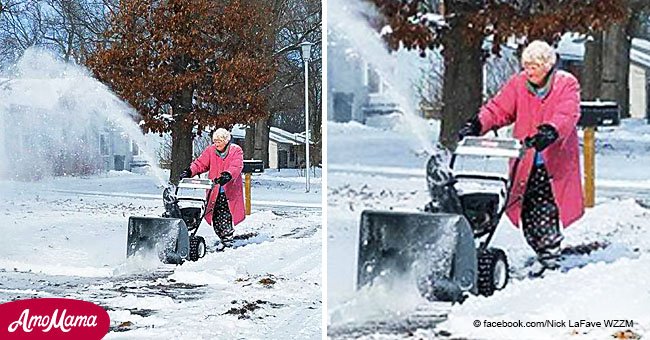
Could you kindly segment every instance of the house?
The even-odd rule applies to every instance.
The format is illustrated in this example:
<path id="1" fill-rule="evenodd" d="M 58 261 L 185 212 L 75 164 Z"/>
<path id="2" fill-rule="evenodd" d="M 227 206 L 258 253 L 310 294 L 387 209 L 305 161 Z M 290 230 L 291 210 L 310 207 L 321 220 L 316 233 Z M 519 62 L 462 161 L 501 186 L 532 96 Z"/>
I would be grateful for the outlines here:
<path id="1" fill-rule="evenodd" d="M 150 145 L 160 145 L 163 139 L 157 135 L 147 135 L 143 136 L 140 142 L 137 141 L 128 136 L 123 130 L 108 121 L 102 130 L 100 128 L 98 144 L 102 162 L 98 170 L 103 171 L 115 170 L 116 171 L 132 171 L 150 164 L 146 156 L 142 151 L 138 143 L 145 142 Z"/>
<path id="2" fill-rule="evenodd" d="M 343 39 L 330 42 L 328 48 L 327 70 L 328 74 L 328 120 L 339 122 L 355 121 L 365 123 L 370 117 L 403 112 L 402 108 L 395 99 L 390 83 L 384 79 L 374 66 L 355 51 L 347 40 Z M 409 65 L 403 65 L 390 58 L 382 62 L 390 76 L 402 77 L 411 86 L 410 80 L 416 81 L 420 70 L 418 66 L 410 67 L 413 63 L 420 66 L 427 61 L 415 54 L 403 51 L 393 52 L 400 57 L 400 62 L 407 60 Z M 407 103 L 416 107 L 416 103 Z M 414 98 L 406 98 L 411 101 Z"/>
<path id="3" fill-rule="evenodd" d="M 131 111 L 118 101 L 114 101 L 112 95 L 92 91 L 94 83 L 85 83 L 86 78 L 50 78 L 46 79 L 0 79 L 0 98 L 4 99 L 0 104 L 0 174 L 23 179 L 37 179 L 49 175 L 89 174 L 110 171 L 137 170 L 155 162 L 163 167 L 167 166 L 171 157 L 171 137 L 168 133 L 161 136 L 154 134 L 142 135 L 139 128 L 128 115 Z M 270 128 L 270 168 L 296 168 L 305 163 L 304 133 L 290 133 L 277 128 Z M 245 127 L 237 124 L 231 131 L 234 144 L 244 145 Z M 194 141 L 194 149 L 200 153 L 211 141 L 211 136 L 205 134 Z"/>
<path id="4" fill-rule="evenodd" d="M 243 146 L 244 144 L 246 132 L 246 127 L 247 126 L 239 124 L 235 124 L 231 130 L 231 138 L 233 142 L 234 143 Z"/>
<path id="5" fill-rule="evenodd" d="M 630 87 L 630 116 L 638 118 L 646 118 L 650 124 L 650 41 L 639 39 L 632 39 L 632 48 L 630 54 L 630 75 L 629 79 Z"/>
<path id="6" fill-rule="evenodd" d="M 286 168 L 297 168 L 304 167 L 306 157 L 305 148 L 305 133 L 291 133 L 276 127 L 271 127 L 269 134 L 269 168 L 277 169 Z M 311 143 L 313 146 L 313 141 Z"/>
<path id="7" fill-rule="evenodd" d="M 131 170 L 132 166 L 143 160 L 139 149 L 123 130 L 117 128 L 113 122 L 130 120 L 123 104 L 113 100 L 113 95 L 103 91 L 92 78 L 85 77 L 55 78 L 44 78 L 0 79 L 0 119 L 2 127 L 0 139 L 3 167 L 7 169 L 22 169 L 18 172 L 2 171 L 14 179 L 37 179 L 49 175 L 89 174 L 111 170 Z M 132 130 L 139 131 L 138 126 L 132 125 Z"/>
<path id="8" fill-rule="evenodd" d="M 268 167 L 273 169 L 290 168 L 298 168 L 305 165 L 305 133 L 292 133 L 276 127 L 271 127 L 269 133 L 269 162 Z M 231 130 L 232 142 L 245 149 L 246 126 L 237 124 Z M 212 143 L 211 138 L 208 134 L 204 134 L 194 139 L 194 157 L 197 157 L 206 147 Z M 171 137 L 166 134 L 167 145 L 171 142 Z"/>
<path id="9" fill-rule="evenodd" d="M 558 67 L 563 70 L 565 70 L 577 76 L 581 74 L 584 65 L 583 58 L 584 60 L 585 49 L 584 42 L 586 38 L 577 34 L 568 33 L 564 35 L 559 42 L 556 51 L 560 57 L 558 61 Z"/>
<path id="10" fill-rule="evenodd" d="M 650 41 L 634 38 L 631 43 L 630 58 L 629 81 L 629 86 L 630 116 L 634 118 L 646 118 L 650 123 Z M 579 75 L 583 69 L 585 49 L 584 44 L 586 38 L 573 34 L 565 34 L 562 38 L 558 46 L 557 50 L 560 57 L 560 67 L 573 73 Z"/>

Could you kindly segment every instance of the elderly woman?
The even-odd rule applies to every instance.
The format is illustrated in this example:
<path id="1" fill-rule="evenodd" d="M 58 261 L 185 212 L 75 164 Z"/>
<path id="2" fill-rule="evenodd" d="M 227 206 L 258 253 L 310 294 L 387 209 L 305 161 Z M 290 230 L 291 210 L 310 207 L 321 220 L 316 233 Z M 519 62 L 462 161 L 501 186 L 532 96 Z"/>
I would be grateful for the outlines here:
<path id="1" fill-rule="evenodd" d="M 556 54 L 553 48 L 543 41 L 533 41 L 524 49 L 521 59 L 523 71 L 515 75 L 506 83 L 498 94 L 484 105 L 477 116 L 469 120 L 459 131 L 459 139 L 471 135 L 477 136 L 510 124 L 514 122 L 513 137 L 523 141 L 529 148 L 521 162 L 513 183 L 510 206 L 506 214 L 517 227 L 521 223 L 526 241 L 536 253 L 538 260 L 529 275 L 539 276 L 547 269 L 559 268 L 560 244 L 563 238 L 559 224 L 566 228 L 581 217 L 584 212 L 579 159 L 579 142 L 576 127 L 580 114 L 580 90 L 578 81 L 569 73 L 554 69 Z"/>
<path id="2" fill-rule="evenodd" d="M 227 129 L 219 128 L 213 134 L 213 145 L 208 146 L 198 158 L 192 163 L 190 167 L 181 173 L 180 178 L 192 177 L 208 171 L 208 178 L 214 181 L 215 185 L 208 202 L 206 217 L 206 221 L 213 226 L 215 232 L 220 239 L 223 246 L 228 245 L 232 238 L 234 231 L 233 226 L 243 221 L 245 217 L 243 195 L 242 178 L 241 174 L 243 167 L 243 150 L 237 145 L 231 143 L 231 134 Z"/>

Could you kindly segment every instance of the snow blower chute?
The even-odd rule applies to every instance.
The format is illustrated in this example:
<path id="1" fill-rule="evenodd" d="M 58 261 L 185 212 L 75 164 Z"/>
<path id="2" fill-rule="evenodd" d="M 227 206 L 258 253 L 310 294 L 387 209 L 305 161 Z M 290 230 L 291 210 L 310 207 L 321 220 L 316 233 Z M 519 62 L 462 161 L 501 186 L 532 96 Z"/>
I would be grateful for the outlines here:
<path id="1" fill-rule="evenodd" d="M 467 292 L 489 296 L 496 290 L 504 289 L 508 279 L 508 265 L 505 253 L 499 249 L 489 247 L 489 243 L 506 208 L 510 198 L 510 178 L 514 178 L 519 161 L 523 155 L 524 150 L 520 142 L 514 139 L 468 137 L 461 141 L 452 155 L 449 167 L 444 166 L 441 155 L 433 155 L 427 163 L 427 182 L 431 200 L 425 207 L 423 212 L 404 212 L 367 210 L 362 212 L 360 225 L 357 270 L 357 288 L 378 283 L 390 284 L 397 281 L 409 280 L 416 285 L 421 295 L 431 301 L 463 301 Z M 509 176 L 500 173 L 456 170 L 453 165 L 461 159 L 476 163 L 477 157 L 484 159 L 507 158 L 516 160 Z M 459 184 L 474 183 L 474 190 L 458 189 Z"/>
<path id="2" fill-rule="evenodd" d="M 213 183 L 210 179 L 186 178 L 181 180 L 177 187 L 167 187 L 163 192 L 163 199 L 165 210 L 162 217 L 129 217 L 127 244 L 127 258 L 140 253 L 155 253 L 162 262 L 170 264 L 180 264 L 185 260 L 196 261 L 204 256 L 206 251 L 205 240 L 200 236 L 196 236 L 200 224 L 206 214 L 207 200 L 213 188 Z M 202 196 L 178 196 L 179 189 L 186 189 L 201 190 Z M 189 205 L 185 207 L 179 207 L 180 201 Z"/>

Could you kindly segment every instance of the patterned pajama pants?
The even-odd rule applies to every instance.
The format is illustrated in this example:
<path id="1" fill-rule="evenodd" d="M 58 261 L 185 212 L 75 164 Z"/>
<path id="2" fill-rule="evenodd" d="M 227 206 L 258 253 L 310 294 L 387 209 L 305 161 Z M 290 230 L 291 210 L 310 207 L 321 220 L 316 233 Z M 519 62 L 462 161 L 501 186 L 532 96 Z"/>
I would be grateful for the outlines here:
<path id="1" fill-rule="evenodd" d="M 523 233 L 528 244 L 532 247 L 535 252 L 539 254 L 549 249 L 554 248 L 559 246 L 563 238 L 560 231 L 559 220 L 559 211 L 554 198 L 548 173 L 544 165 L 533 165 L 528 181 L 522 204 L 522 212 L 521 216 Z"/>
<path id="2" fill-rule="evenodd" d="M 217 236 L 222 240 L 229 240 L 234 235 L 234 230 L 232 224 L 232 216 L 229 209 L 227 199 L 224 192 L 220 192 L 216 200 L 215 205 L 213 209 L 213 216 L 212 221 L 214 230 Z"/>

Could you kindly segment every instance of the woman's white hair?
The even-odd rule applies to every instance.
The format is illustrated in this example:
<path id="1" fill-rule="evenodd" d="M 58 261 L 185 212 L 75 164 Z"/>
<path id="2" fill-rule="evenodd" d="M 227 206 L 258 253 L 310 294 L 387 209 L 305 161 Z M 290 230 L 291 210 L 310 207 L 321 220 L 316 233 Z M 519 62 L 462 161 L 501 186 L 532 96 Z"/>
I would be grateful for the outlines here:
<path id="1" fill-rule="evenodd" d="M 555 49 L 548 44 L 544 41 L 539 40 L 535 40 L 528 45 L 523 51 L 521 59 L 522 64 L 534 63 L 545 66 L 550 69 L 555 65 L 557 58 Z"/>
<path id="2" fill-rule="evenodd" d="M 231 138 L 231 135 L 229 131 L 223 128 L 219 128 L 213 132 L 213 139 L 218 139 L 223 140 L 227 142 L 229 142 Z"/>

